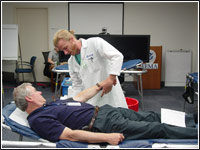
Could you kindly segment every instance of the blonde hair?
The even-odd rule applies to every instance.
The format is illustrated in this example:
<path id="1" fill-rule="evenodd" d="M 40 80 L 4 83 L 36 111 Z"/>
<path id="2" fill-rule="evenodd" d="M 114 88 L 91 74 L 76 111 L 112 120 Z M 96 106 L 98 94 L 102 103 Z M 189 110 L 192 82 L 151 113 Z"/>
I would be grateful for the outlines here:
<path id="1" fill-rule="evenodd" d="M 24 83 L 19 86 L 15 88 L 14 89 L 13 94 L 13 98 L 17 107 L 23 111 L 27 111 L 26 110 L 28 106 L 28 104 L 25 98 L 26 95 L 27 97 L 30 93 L 29 88 L 28 90 L 27 86 L 31 86 L 33 84 L 29 83 Z"/>
<path id="2" fill-rule="evenodd" d="M 58 30 L 55 34 L 53 40 L 54 46 L 56 47 L 58 43 L 58 41 L 61 39 L 65 39 L 63 40 L 69 41 L 71 37 L 74 37 L 75 39 L 74 32 L 73 30 L 69 31 L 62 29 L 60 30 Z"/>

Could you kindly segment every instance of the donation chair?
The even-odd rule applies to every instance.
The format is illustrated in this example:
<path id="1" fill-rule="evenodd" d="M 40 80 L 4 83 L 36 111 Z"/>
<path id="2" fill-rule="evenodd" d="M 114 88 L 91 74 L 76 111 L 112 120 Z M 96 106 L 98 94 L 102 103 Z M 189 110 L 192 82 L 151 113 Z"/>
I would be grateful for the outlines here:
<path id="1" fill-rule="evenodd" d="M 198 139 L 147 139 L 129 140 L 125 140 L 117 145 L 110 145 L 107 143 L 96 143 L 92 144 L 85 142 L 80 142 L 65 140 L 58 140 L 60 141 L 54 143 L 42 138 L 30 128 L 27 119 L 26 119 L 28 115 L 26 112 L 22 112 L 18 107 L 17 109 L 13 100 L 12 102 L 5 106 L 2 110 L 2 127 L 3 129 L 11 131 L 20 135 L 18 141 L 12 141 L 2 140 L 2 147 L 5 148 L 59 148 L 87 148 L 91 149 L 96 148 L 100 149 L 101 148 L 107 148 L 111 149 L 122 148 L 183 148 L 181 149 L 188 148 L 197 148 L 198 146 Z M 34 142 L 30 141 L 23 141 L 24 136 L 30 138 L 34 140 Z M 2 136 L 4 136 L 3 134 L 2 132 Z"/>
<path id="2" fill-rule="evenodd" d="M 19 82 L 19 73 L 32 73 L 33 75 L 35 86 L 37 82 L 36 83 L 36 78 L 34 70 L 34 66 L 36 58 L 37 58 L 36 56 L 32 56 L 30 60 L 30 62 L 23 61 L 19 61 L 17 62 L 15 71 L 17 78 L 16 76 L 17 82 L 18 84 Z M 24 81 L 24 75 L 23 77 L 23 83 Z"/>

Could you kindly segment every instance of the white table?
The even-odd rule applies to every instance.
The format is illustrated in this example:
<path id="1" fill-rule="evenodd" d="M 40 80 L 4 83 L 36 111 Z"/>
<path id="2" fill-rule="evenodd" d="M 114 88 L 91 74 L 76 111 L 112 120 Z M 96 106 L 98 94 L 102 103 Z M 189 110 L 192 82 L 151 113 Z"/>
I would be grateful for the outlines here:
<path id="1" fill-rule="evenodd" d="M 58 81 L 58 76 L 61 75 L 61 82 L 60 80 L 61 84 L 63 80 L 63 74 L 65 74 L 69 73 L 69 70 L 59 70 L 55 69 L 55 66 L 52 70 L 52 72 L 55 72 L 56 73 L 56 77 L 55 90 L 55 99 L 57 97 L 57 93 Z M 61 87 L 61 85 L 59 90 L 60 92 Z"/>
<path id="2" fill-rule="evenodd" d="M 142 110 L 144 110 L 143 94 L 143 90 L 142 79 L 142 74 L 146 73 L 147 72 L 146 68 L 145 70 L 143 69 L 141 70 L 131 70 L 133 71 L 129 70 L 121 70 L 121 73 L 128 74 L 135 76 L 136 76 L 137 82 L 137 89 L 141 99 L 140 100 L 142 104 Z"/>

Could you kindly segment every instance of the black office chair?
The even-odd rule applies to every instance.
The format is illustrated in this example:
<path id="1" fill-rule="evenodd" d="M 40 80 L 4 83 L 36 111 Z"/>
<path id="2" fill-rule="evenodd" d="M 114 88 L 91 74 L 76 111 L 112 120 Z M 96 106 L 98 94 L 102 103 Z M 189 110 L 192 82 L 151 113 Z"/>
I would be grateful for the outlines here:
<path id="1" fill-rule="evenodd" d="M 49 62 L 48 64 L 48 59 L 49 51 L 47 52 L 42 52 L 44 59 L 45 63 L 44 61 L 45 67 L 43 71 L 43 75 L 48 77 L 51 78 L 51 73 L 49 69 L 49 68 L 51 64 Z"/>
<path id="2" fill-rule="evenodd" d="M 45 63 L 44 61 L 45 67 L 43 71 L 43 75 L 46 76 L 51 79 L 51 91 L 54 92 L 55 88 L 54 90 L 55 86 L 55 83 L 56 73 L 51 72 L 51 68 L 50 70 L 51 65 L 48 61 L 48 56 L 50 51 L 46 52 L 42 52 L 44 59 Z"/>
<path id="3" fill-rule="evenodd" d="M 17 83 L 19 83 L 19 75 L 17 74 L 22 73 L 32 73 L 33 75 L 34 80 L 35 84 L 36 85 L 37 85 L 36 78 L 34 70 L 34 66 L 36 58 L 37 58 L 36 56 L 32 56 L 30 60 L 30 62 L 22 61 L 18 61 L 17 64 L 17 69 L 16 67 L 15 72 L 17 76 L 16 80 L 17 78 Z M 24 81 L 24 75 L 23 77 L 23 83 Z"/>

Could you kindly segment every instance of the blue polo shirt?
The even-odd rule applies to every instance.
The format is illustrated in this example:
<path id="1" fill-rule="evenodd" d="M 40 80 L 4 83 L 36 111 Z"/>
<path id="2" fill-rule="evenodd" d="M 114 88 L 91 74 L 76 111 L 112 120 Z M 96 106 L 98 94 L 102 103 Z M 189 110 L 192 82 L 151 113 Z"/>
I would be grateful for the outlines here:
<path id="1" fill-rule="evenodd" d="M 66 100 L 58 100 L 54 102 L 52 102 L 48 104 L 44 104 L 44 106 L 37 109 L 30 113 L 28 117 L 27 117 L 30 127 L 43 138 L 53 142 L 59 141 L 59 137 L 63 131 L 65 127 L 67 127 L 73 130 L 77 129 L 81 129 L 85 126 L 89 124 L 94 113 L 94 106 L 91 105 L 87 103 L 83 103 L 76 101 L 75 101 L 71 98 L 70 98 Z"/>

